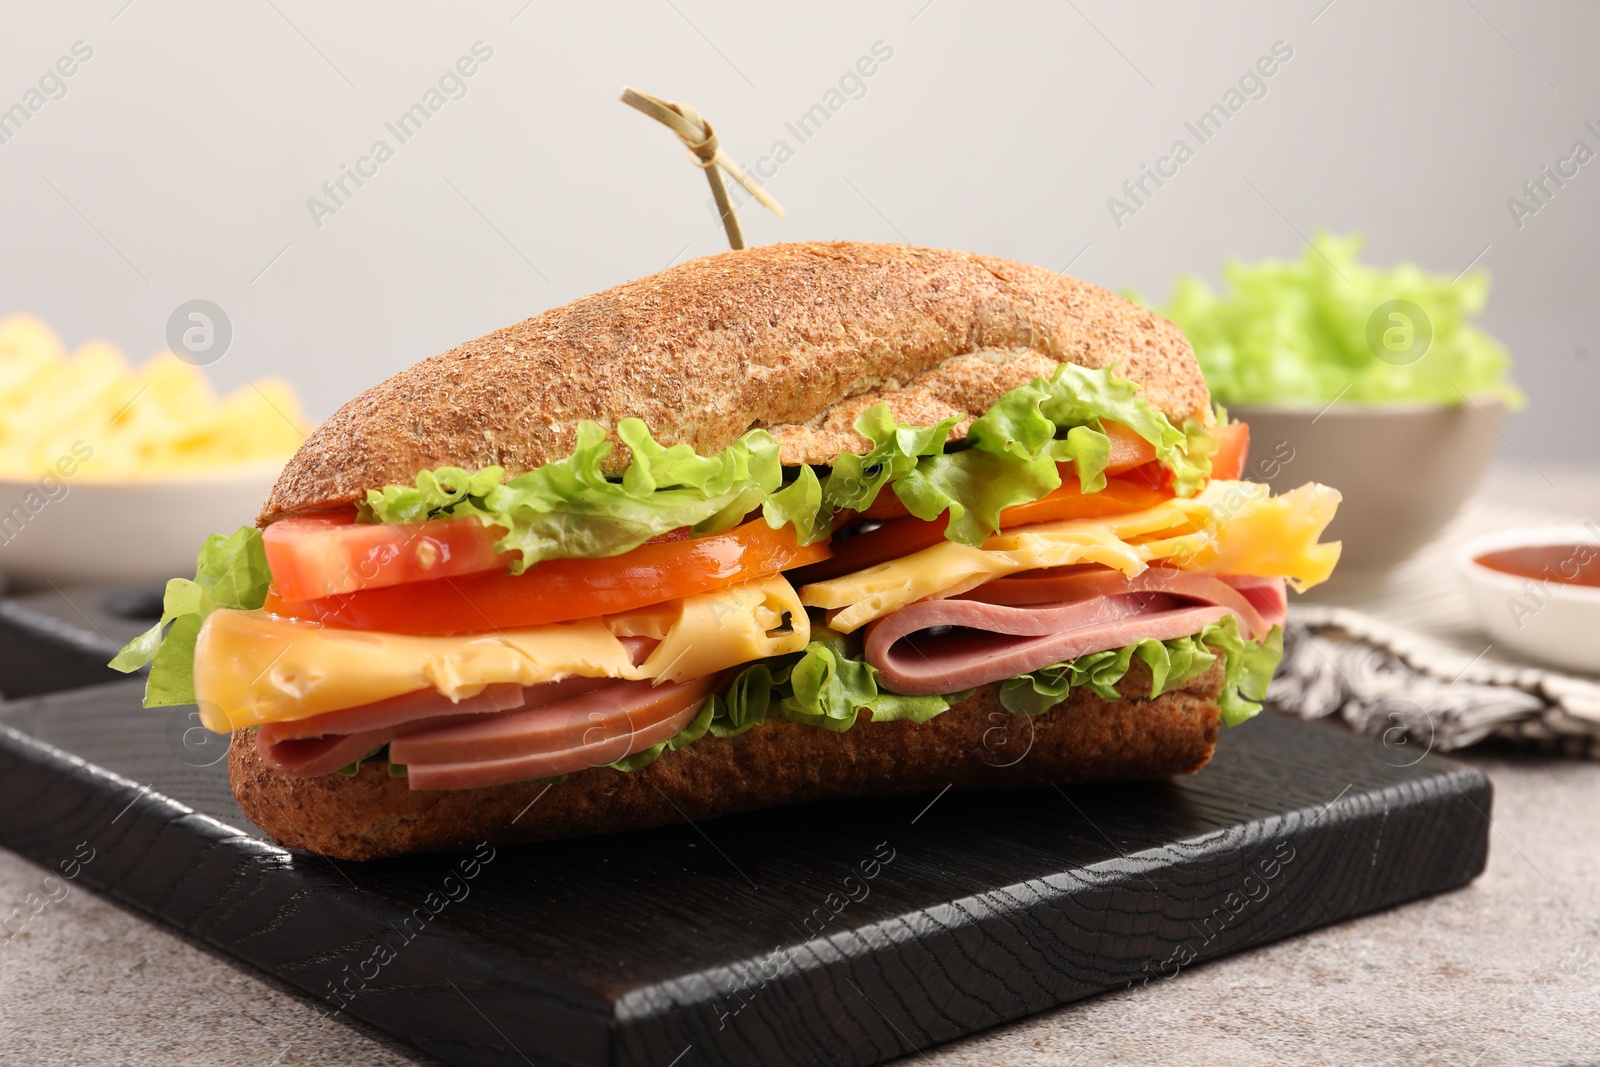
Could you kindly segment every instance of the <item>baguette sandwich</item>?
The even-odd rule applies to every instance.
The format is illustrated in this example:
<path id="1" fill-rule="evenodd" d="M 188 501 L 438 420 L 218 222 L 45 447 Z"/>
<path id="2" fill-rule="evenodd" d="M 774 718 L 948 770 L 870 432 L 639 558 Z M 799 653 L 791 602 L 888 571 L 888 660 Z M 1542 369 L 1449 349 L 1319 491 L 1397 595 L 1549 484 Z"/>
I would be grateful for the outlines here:
<path id="1" fill-rule="evenodd" d="M 1039 268 L 966 253 L 858 243 L 771 245 L 701 258 L 545 313 L 419 363 L 356 397 L 316 430 L 284 470 L 254 526 L 206 542 L 193 579 L 169 582 L 162 620 L 113 661 L 125 671 L 149 666 L 146 705 L 197 703 L 207 727 L 232 733 L 228 773 L 242 810 L 281 844 L 348 859 L 619 831 L 821 798 L 1164 777 L 1195 772 L 1209 760 L 1220 730 L 1255 714 L 1280 654 L 1286 583 L 1303 589 L 1328 577 L 1340 548 L 1319 542 L 1339 495 L 1314 483 L 1278 497 L 1241 477 L 1249 431 L 1217 416 L 1189 344 L 1172 324 L 1099 288 Z"/>

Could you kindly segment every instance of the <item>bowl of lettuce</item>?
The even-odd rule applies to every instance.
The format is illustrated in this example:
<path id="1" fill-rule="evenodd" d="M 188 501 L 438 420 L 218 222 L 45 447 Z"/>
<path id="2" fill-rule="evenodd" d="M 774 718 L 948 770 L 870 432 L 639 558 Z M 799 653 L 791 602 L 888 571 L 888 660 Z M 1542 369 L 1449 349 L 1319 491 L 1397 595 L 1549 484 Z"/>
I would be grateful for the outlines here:
<path id="1" fill-rule="evenodd" d="M 1343 586 L 1383 572 L 1435 537 L 1477 487 L 1497 448 L 1504 419 L 1525 402 L 1510 377 L 1511 359 L 1502 345 L 1475 323 L 1488 298 L 1489 276 L 1482 268 L 1459 276 L 1430 272 L 1409 263 L 1383 269 L 1358 262 L 1363 239 L 1321 234 L 1297 261 L 1228 262 L 1220 293 L 1195 277 L 1180 279 L 1162 313 L 1187 333 L 1215 399 L 1252 428 L 1251 460 L 1246 475 L 1281 492 L 1310 480 L 1332 485 L 1345 497 L 1329 535 L 1344 541 Z"/>

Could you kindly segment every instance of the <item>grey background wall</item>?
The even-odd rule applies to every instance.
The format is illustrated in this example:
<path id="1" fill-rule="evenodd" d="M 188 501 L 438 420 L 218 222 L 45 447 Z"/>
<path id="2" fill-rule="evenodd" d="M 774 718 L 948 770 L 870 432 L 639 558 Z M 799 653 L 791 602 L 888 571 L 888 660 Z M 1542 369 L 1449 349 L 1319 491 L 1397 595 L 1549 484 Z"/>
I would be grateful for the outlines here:
<path id="1" fill-rule="evenodd" d="M 215 300 L 233 319 L 234 346 L 210 371 L 222 389 L 268 373 L 289 378 L 318 419 L 361 388 L 426 355 L 585 293 L 724 246 L 702 179 L 667 132 L 616 101 L 623 83 L 700 106 L 737 159 L 764 166 L 788 219 L 743 211 L 750 242 L 842 237 L 968 248 L 1056 267 L 1110 287 L 1164 297 L 1178 272 L 1217 276 L 1224 257 L 1296 256 L 1316 226 L 1366 232 L 1372 260 L 1411 259 L 1452 275 L 1476 260 L 1495 278 L 1486 324 L 1511 348 L 1532 406 L 1508 426 L 1507 458 L 1600 463 L 1594 396 L 1600 386 L 1600 322 L 1594 285 L 1600 260 L 1600 162 L 1590 162 L 1519 226 L 1506 201 L 1581 140 L 1600 152 L 1600 4 L 1498 0 L 1346 0 L 1213 4 L 935 0 L 753 4 L 719 0 L 316 4 L 301 0 L 102 0 L 46 5 L 7 1 L 0 41 L 0 109 L 17 102 L 79 40 L 93 53 L 0 149 L 0 310 L 44 315 L 71 343 L 104 336 L 140 359 L 162 347 L 169 312 L 191 297 Z M 1114 220 L 1106 203 L 1278 43 L 1293 52 L 1252 99 L 1134 214 Z M 425 126 L 402 143 L 388 128 L 480 42 L 473 75 L 447 81 Z M 382 140 L 393 153 L 335 203 L 322 189 Z M 803 141 L 790 126 L 817 103 L 835 108 Z M 871 77 L 845 76 L 877 48 Z"/>

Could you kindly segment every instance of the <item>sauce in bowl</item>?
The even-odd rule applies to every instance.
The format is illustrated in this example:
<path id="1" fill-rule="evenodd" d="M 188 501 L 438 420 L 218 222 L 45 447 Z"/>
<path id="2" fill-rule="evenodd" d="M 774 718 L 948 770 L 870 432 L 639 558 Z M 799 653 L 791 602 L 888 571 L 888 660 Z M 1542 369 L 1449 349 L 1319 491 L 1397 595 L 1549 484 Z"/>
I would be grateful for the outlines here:
<path id="1" fill-rule="evenodd" d="M 1496 550 L 1473 557 L 1473 562 L 1489 569 L 1516 577 L 1596 588 L 1600 588 L 1600 547 L 1592 544 L 1570 543 L 1566 544 L 1534 545 Z"/>
<path id="2" fill-rule="evenodd" d="M 1496 652 L 1561 670 L 1600 676 L 1600 521 L 1592 520 L 1581 525 L 1552 525 L 1488 532 L 1467 540 L 1454 553 L 1455 566 L 1462 579 L 1466 597 Z"/>

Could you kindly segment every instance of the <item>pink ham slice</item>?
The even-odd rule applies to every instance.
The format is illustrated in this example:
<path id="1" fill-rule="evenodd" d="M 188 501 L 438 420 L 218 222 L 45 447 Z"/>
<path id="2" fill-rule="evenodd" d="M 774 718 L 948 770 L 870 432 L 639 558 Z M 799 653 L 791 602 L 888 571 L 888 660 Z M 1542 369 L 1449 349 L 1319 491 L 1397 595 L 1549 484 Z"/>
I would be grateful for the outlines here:
<path id="1" fill-rule="evenodd" d="M 397 738 L 390 748 L 393 761 L 409 765 L 458 763 L 510 759 L 585 745 L 609 745 L 620 750 L 604 762 L 612 762 L 633 751 L 625 746 L 634 733 L 693 704 L 698 706 L 709 693 L 714 676 L 681 683 L 656 685 L 647 680 L 618 682 L 573 698 L 486 719 L 463 722 Z"/>
<path id="2" fill-rule="evenodd" d="M 448 725 L 394 739 L 389 748 L 392 761 L 406 764 L 412 790 L 445 790 L 481 787 L 562 775 L 604 765 L 651 747 L 679 733 L 693 721 L 719 679 L 715 675 L 685 682 L 654 685 L 647 681 L 619 682 L 573 699 L 489 719 Z"/>
<path id="3" fill-rule="evenodd" d="M 1221 580 L 1244 596 L 1260 614 L 1268 627 L 1285 625 L 1287 618 L 1287 606 L 1286 587 L 1283 579 L 1276 579 L 1240 576 L 1222 576 Z"/>
<path id="4" fill-rule="evenodd" d="M 305 777 L 331 773 L 363 758 L 407 730 L 524 707 L 526 689 L 519 684 L 490 685 L 476 696 L 455 702 L 431 689 L 298 721 L 265 724 L 257 731 L 257 752 L 267 765 L 288 774 Z M 603 680 L 581 679 L 592 687 Z"/>
<path id="5" fill-rule="evenodd" d="M 396 737 L 432 727 L 474 720 L 480 716 L 557 702 L 610 685 L 612 680 L 576 676 L 527 688 L 515 683 L 493 683 L 475 696 L 455 702 L 429 688 L 385 700 L 289 722 L 264 724 L 258 731 L 256 743 L 259 756 L 269 766 L 284 773 L 299 776 L 314 776 L 331 773 L 372 753 Z M 635 663 L 642 662 L 656 643 L 646 638 L 622 638 Z"/>
<path id="6" fill-rule="evenodd" d="M 1233 608 L 1256 640 L 1274 625 L 1281 625 L 1286 617 L 1286 592 L 1283 580 L 1242 576 L 1215 576 L 1181 571 L 1174 568 L 1155 566 L 1133 580 L 1107 568 L 1058 568 L 1034 571 L 992 580 L 958 597 L 1004 605 L 1034 605 L 1084 601 L 1094 597 L 1162 592 Z"/>
<path id="7" fill-rule="evenodd" d="M 1169 640 L 1191 635 L 1231 614 L 1238 618 L 1242 632 L 1257 640 L 1283 619 L 1283 583 L 1257 579 L 1225 579 L 1153 567 L 1133 581 L 1106 570 L 1045 571 L 991 581 L 958 598 L 927 600 L 911 604 L 872 624 L 865 637 L 865 659 L 879 670 L 884 687 L 907 696 L 950 693 L 1009 678 L 1094 652 L 1116 648 L 1143 639 Z"/>

